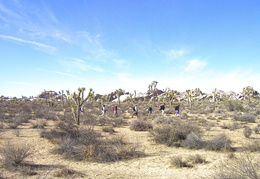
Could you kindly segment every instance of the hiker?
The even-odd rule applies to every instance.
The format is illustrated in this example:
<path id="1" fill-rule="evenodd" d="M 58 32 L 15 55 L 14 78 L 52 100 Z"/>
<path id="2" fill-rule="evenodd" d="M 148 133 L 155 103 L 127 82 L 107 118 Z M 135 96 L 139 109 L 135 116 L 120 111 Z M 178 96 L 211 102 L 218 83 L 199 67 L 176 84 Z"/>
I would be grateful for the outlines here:
<path id="1" fill-rule="evenodd" d="M 160 110 L 162 111 L 162 115 L 164 115 L 165 105 L 165 103 L 161 105 L 159 109 Z"/>
<path id="2" fill-rule="evenodd" d="M 112 109 L 114 113 L 114 116 L 117 116 L 118 115 L 117 110 L 117 106 L 115 105 Z"/>
<path id="3" fill-rule="evenodd" d="M 105 105 L 103 105 L 101 112 L 102 117 L 104 114 L 105 116 L 105 114 L 107 110 Z"/>
<path id="4" fill-rule="evenodd" d="M 138 110 L 137 105 L 134 105 L 133 108 L 133 112 L 132 119 L 133 117 L 133 116 L 137 116 L 138 118 Z"/>
<path id="5" fill-rule="evenodd" d="M 179 109 L 180 105 L 177 105 L 175 108 L 175 115 L 179 116 Z"/>
<path id="6" fill-rule="evenodd" d="M 151 115 L 152 113 L 152 107 L 151 106 L 147 108 L 148 115 Z"/>

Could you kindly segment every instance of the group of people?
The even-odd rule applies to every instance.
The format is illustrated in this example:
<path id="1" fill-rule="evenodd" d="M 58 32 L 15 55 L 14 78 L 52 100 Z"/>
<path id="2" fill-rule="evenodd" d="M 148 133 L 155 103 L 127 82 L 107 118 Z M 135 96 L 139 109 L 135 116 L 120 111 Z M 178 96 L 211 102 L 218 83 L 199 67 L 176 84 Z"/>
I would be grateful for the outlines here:
<path id="1" fill-rule="evenodd" d="M 137 105 L 134 105 L 132 109 L 133 109 L 133 112 L 132 117 L 137 116 L 138 116 L 138 110 Z M 162 116 L 164 116 L 165 108 L 165 103 L 164 103 L 160 105 L 159 109 L 161 112 Z M 103 105 L 101 110 L 101 114 L 102 116 L 106 114 L 107 110 L 106 106 L 104 105 Z M 112 109 L 115 117 L 116 116 L 118 115 L 118 109 L 116 105 L 115 106 L 114 105 Z M 148 116 L 149 115 L 151 115 L 153 111 L 152 105 L 151 107 L 150 105 L 147 109 Z M 179 116 L 179 109 L 180 105 L 177 105 L 175 108 L 175 114 Z"/>
<path id="2" fill-rule="evenodd" d="M 103 105 L 101 110 L 101 114 L 102 116 L 106 114 L 107 110 L 106 106 L 104 105 Z M 116 116 L 118 115 L 118 111 L 117 113 L 118 109 L 116 105 L 115 106 L 114 105 L 112 109 L 115 117 Z"/>

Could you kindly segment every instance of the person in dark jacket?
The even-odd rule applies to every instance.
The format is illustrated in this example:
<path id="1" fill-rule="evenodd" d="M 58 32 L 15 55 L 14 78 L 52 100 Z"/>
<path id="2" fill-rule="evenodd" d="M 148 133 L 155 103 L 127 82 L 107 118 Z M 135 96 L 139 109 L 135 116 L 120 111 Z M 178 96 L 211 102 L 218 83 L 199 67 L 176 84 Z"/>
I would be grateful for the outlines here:
<path id="1" fill-rule="evenodd" d="M 179 111 L 180 113 L 179 109 L 180 105 L 177 105 L 175 108 L 175 114 L 179 116 Z"/>

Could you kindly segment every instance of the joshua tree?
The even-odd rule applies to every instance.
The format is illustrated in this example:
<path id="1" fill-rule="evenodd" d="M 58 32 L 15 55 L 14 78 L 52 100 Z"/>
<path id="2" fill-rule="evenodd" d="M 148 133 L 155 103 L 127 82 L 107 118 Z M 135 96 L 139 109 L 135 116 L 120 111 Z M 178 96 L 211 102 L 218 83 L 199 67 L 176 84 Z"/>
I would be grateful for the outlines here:
<path id="1" fill-rule="evenodd" d="M 118 99 L 118 106 L 120 106 L 120 97 L 124 91 L 125 90 L 119 89 L 118 88 L 115 92 Z"/>
<path id="2" fill-rule="evenodd" d="M 157 81 L 153 81 L 151 84 L 151 88 L 153 88 L 153 90 L 156 90 L 156 87 L 158 83 Z"/>
<path id="3" fill-rule="evenodd" d="M 59 94 L 61 97 L 63 107 L 64 109 L 64 90 L 60 90 L 62 91 L 59 91 Z"/>
<path id="4" fill-rule="evenodd" d="M 92 88 L 90 88 L 90 89 L 87 96 L 85 98 L 84 95 L 85 88 L 78 88 L 78 93 L 75 92 L 68 97 L 71 98 L 73 100 L 74 104 L 75 105 L 71 105 L 71 109 L 73 114 L 73 116 L 75 120 L 77 125 L 80 125 L 80 116 L 81 112 L 83 112 L 84 103 L 89 99 L 93 98 L 94 94 L 94 92 Z"/>
<path id="5" fill-rule="evenodd" d="M 177 91 L 175 90 L 170 90 L 168 87 L 167 92 L 163 93 L 166 99 L 166 100 L 170 102 L 170 108 L 171 108 L 173 100 L 174 100 L 175 97 L 176 99 Z"/>
<path id="6" fill-rule="evenodd" d="M 189 90 L 186 90 L 186 95 L 190 108 L 192 107 L 192 97 L 191 90 L 187 89 Z"/>
<path id="7" fill-rule="evenodd" d="M 255 89 L 254 91 L 253 87 L 249 86 L 243 88 L 243 92 L 242 92 L 245 97 L 247 98 L 249 103 L 251 102 L 251 98 L 254 94 Z"/>

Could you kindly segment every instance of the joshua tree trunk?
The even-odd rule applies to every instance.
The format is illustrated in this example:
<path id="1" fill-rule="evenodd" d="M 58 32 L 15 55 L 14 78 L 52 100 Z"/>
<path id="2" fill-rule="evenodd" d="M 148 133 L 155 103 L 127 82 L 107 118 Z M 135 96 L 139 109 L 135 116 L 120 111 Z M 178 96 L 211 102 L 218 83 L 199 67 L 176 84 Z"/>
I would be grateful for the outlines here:
<path id="1" fill-rule="evenodd" d="M 73 114 L 74 119 L 77 125 L 80 125 L 80 118 L 81 112 L 83 112 L 84 103 L 89 99 L 93 97 L 94 93 L 92 89 L 89 90 L 88 96 L 84 98 L 84 94 L 85 88 L 78 88 L 78 92 L 76 95 L 75 91 L 70 97 L 74 102 L 74 105 L 71 105 L 71 107 Z"/>

